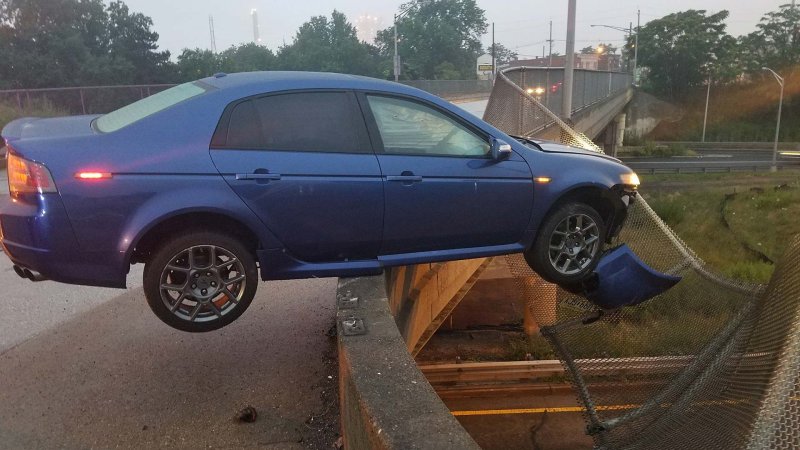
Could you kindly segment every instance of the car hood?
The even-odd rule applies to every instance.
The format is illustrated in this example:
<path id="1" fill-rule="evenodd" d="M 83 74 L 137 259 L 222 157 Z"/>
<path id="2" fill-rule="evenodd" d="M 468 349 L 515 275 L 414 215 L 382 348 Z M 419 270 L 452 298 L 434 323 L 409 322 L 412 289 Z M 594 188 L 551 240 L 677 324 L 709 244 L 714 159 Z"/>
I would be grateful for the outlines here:
<path id="1" fill-rule="evenodd" d="M 42 118 L 28 117 L 17 119 L 7 124 L 2 130 L 1 134 L 3 138 L 10 142 L 21 139 L 63 137 L 71 137 L 89 135 L 94 133 L 91 124 L 94 119 L 98 117 L 97 115 L 85 115 L 81 116 L 60 117 L 52 118 Z"/>
<path id="2" fill-rule="evenodd" d="M 598 157 L 622 164 L 620 160 L 611 156 L 599 152 L 566 145 L 550 141 L 538 140 L 529 139 L 530 141 L 537 145 L 542 151 L 550 153 L 562 153 L 575 154 Z"/>

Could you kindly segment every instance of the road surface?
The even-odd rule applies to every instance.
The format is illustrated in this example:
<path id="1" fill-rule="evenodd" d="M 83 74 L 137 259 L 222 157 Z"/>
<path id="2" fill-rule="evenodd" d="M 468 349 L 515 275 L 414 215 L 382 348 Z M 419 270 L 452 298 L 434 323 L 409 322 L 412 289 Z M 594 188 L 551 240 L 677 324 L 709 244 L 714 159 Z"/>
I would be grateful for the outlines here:
<path id="1" fill-rule="evenodd" d="M 651 157 L 630 157 L 622 156 L 621 159 L 632 168 L 636 170 L 654 170 L 674 171 L 678 169 L 689 171 L 691 170 L 736 168 L 751 169 L 756 166 L 763 169 L 772 165 L 772 150 L 754 149 L 720 149 L 706 150 L 697 150 L 697 156 Z M 783 154 L 779 154 L 778 162 L 782 167 L 791 166 L 800 167 L 800 157 Z"/>

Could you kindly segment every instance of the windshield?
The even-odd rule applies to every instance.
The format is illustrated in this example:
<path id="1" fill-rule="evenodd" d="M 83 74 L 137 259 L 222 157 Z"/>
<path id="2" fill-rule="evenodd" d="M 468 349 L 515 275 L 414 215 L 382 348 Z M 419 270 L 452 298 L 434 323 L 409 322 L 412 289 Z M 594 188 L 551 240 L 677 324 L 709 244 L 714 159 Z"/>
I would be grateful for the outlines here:
<path id="1" fill-rule="evenodd" d="M 209 88 L 195 82 L 179 85 L 145 98 L 104 115 L 98 118 L 95 122 L 96 129 L 101 132 L 113 132 L 151 115 L 168 108 L 188 99 L 198 96 L 208 91 Z"/>

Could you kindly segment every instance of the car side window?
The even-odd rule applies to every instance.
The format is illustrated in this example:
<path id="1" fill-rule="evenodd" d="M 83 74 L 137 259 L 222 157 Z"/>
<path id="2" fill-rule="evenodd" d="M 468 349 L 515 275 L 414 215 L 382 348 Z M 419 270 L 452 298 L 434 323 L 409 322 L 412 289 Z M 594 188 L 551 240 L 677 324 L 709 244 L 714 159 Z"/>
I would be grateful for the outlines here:
<path id="1" fill-rule="evenodd" d="M 491 149 L 487 140 L 479 136 L 448 116 L 430 107 L 417 102 L 391 97 L 375 95 L 366 95 L 383 143 L 384 153 L 390 154 L 475 157 L 486 157 Z"/>
<path id="2" fill-rule="evenodd" d="M 348 153 L 372 153 L 366 133 L 366 127 L 353 95 L 347 92 L 299 92 L 273 95 L 247 100 L 235 106 L 231 113 L 227 136 L 226 147 L 235 148 L 293 151 Z"/>

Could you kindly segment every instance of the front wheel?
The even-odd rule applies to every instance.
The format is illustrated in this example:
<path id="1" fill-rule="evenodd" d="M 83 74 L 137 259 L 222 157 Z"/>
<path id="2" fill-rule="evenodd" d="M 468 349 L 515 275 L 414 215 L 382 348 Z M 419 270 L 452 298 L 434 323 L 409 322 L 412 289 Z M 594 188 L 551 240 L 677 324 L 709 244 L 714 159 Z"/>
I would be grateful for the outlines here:
<path id="1" fill-rule="evenodd" d="M 524 256 L 529 265 L 545 280 L 568 288 L 572 288 L 589 278 L 600 259 L 602 243 L 605 232 L 605 226 L 601 217 L 594 208 L 583 203 L 571 202 L 563 205 L 546 218 L 532 247 L 525 252 Z"/>
<path id="2" fill-rule="evenodd" d="M 199 231 L 176 237 L 164 243 L 145 266 L 144 275 L 144 290 L 150 309 L 165 323 L 179 330 L 190 332 L 205 332 L 222 328 L 237 319 L 249 306 L 256 292 L 258 279 L 256 263 L 250 251 L 239 240 L 224 234 L 211 231 Z"/>

